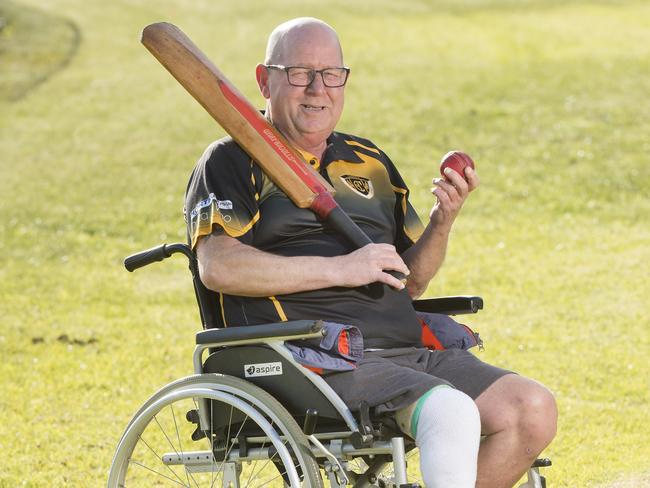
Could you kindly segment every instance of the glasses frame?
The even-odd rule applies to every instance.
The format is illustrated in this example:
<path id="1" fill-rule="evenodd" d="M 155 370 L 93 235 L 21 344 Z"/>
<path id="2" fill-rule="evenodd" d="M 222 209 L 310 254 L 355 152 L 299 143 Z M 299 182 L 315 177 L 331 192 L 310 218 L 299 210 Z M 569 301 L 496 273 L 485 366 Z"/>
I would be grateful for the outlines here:
<path id="1" fill-rule="evenodd" d="M 302 87 L 309 87 L 314 81 L 317 74 L 320 74 L 325 87 L 332 88 L 339 88 L 345 86 L 349 77 L 350 72 L 350 68 L 345 66 L 341 67 L 330 67 L 319 70 L 302 66 L 288 66 L 273 64 L 263 65 L 268 69 L 273 69 L 283 71 L 286 73 L 287 81 L 291 86 Z M 293 68 L 299 68 L 308 70 L 310 74 L 310 78 L 308 84 L 296 84 L 291 82 L 289 75 L 289 70 Z M 338 85 L 329 85 L 325 80 L 323 72 L 331 69 L 342 69 L 345 73 L 345 77 L 343 83 Z"/>

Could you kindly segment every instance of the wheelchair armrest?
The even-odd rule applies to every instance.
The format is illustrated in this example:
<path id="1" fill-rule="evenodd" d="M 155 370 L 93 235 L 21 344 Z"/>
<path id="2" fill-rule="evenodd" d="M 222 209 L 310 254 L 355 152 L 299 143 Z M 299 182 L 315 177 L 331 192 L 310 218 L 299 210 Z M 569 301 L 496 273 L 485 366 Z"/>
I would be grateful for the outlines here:
<path id="1" fill-rule="evenodd" d="M 450 297 L 445 297 L 422 299 L 414 301 L 413 305 L 416 311 L 431 313 L 437 313 L 449 315 L 454 315 L 476 313 L 483 308 L 483 301 L 481 297 L 477 296 L 452 296 Z"/>
<path id="2" fill-rule="evenodd" d="M 196 334 L 196 345 L 227 343 L 245 341 L 248 343 L 261 342 L 265 339 L 271 339 L 296 340 L 322 332 L 323 322 L 319 320 L 297 320 L 295 321 L 247 326 L 240 326 L 217 329 L 218 328 L 202 330 Z"/>

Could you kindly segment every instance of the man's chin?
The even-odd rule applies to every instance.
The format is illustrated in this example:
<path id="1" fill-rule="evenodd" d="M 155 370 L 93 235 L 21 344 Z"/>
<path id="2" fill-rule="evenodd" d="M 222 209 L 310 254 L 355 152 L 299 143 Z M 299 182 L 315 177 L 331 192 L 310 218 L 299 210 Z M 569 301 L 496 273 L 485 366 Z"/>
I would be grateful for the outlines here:
<path id="1" fill-rule="evenodd" d="M 320 134 L 324 134 L 324 138 L 327 138 L 334 128 L 332 125 L 323 121 L 319 121 L 309 120 L 311 121 L 306 121 L 298 126 L 299 131 L 306 136 L 317 136 Z"/>

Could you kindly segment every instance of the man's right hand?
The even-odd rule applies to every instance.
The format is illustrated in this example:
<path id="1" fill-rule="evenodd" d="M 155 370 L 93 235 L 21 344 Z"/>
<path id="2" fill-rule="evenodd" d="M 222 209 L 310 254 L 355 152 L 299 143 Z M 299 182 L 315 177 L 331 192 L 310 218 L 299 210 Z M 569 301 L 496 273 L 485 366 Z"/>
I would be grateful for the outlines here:
<path id="1" fill-rule="evenodd" d="M 404 283 L 386 271 L 397 271 L 408 277 L 410 271 L 392 244 L 369 244 L 346 255 L 332 258 L 337 261 L 336 267 L 341 275 L 341 286 L 351 287 L 362 286 L 377 282 L 381 282 L 399 290 L 404 289 Z"/>

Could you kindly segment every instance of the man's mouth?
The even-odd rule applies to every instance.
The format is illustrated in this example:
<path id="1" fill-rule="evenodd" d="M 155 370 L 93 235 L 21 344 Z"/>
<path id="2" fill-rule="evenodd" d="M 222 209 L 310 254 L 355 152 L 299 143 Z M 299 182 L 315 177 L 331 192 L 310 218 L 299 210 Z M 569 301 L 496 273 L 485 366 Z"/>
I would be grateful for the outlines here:
<path id="1" fill-rule="evenodd" d="M 306 104 L 301 104 L 301 105 L 303 108 L 304 109 L 311 112 L 316 112 L 321 111 L 325 109 L 325 106 L 316 105 Z"/>

